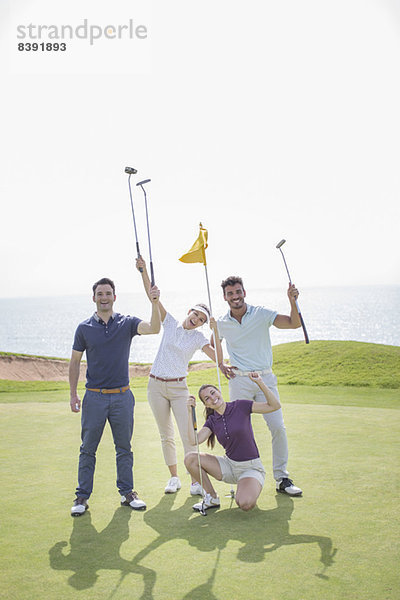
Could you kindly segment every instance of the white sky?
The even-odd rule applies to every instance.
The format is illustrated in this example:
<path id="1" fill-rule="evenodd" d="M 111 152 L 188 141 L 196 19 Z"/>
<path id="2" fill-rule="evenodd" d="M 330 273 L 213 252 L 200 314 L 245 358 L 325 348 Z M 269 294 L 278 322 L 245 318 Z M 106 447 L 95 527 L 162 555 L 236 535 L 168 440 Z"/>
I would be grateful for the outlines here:
<path id="1" fill-rule="evenodd" d="M 252 0 L 161 1 L 47 0 L 0 0 L 1 74 L 0 193 L 1 197 L 0 270 L 0 297 L 59 295 L 88 293 L 93 282 L 104 275 L 115 279 L 119 292 L 140 291 L 140 281 L 134 268 L 135 246 L 125 165 L 139 169 L 137 180 L 151 178 L 148 194 L 154 268 L 159 288 L 181 292 L 204 287 L 203 266 L 179 263 L 178 259 L 196 240 L 200 220 L 209 231 L 208 268 L 213 291 L 228 274 L 242 274 L 248 289 L 286 286 L 286 275 L 276 243 L 285 237 L 284 251 L 296 286 L 400 284 L 399 236 L 400 164 L 400 4 L 394 0 Z M 126 23 L 130 19 L 148 26 L 148 40 L 100 40 L 91 47 L 85 40 L 69 40 L 66 53 L 17 52 L 16 25 L 33 23 L 80 25 L 85 18 L 99 25 Z M 133 185 L 141 251 L 148 258 L 142 193 Z"/>

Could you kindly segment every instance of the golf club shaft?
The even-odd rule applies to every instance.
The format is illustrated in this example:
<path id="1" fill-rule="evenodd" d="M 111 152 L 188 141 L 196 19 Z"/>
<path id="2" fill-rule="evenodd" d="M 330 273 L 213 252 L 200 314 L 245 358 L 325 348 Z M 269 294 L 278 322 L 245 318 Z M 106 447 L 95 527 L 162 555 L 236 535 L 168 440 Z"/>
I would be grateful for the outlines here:
<path id="1" fill-rule="evenodd" d="M 197 426 L 196 411 L 194 406 L 192 406 L 192 417 L 196 443 L 198 459 L 199 473 L 200 484 L 202 492 L 202 509 L 200 512 L 205 515 L 206 514 L 204 508 L 204 493 L 202 477 L 202 470 L 200 456 L 198 437 Z"/>
<path id="2" fill-rule="evenodd" d="M 137 258 L 141 257 L 140 256 L 140 252 L 138 238 L 136 224 L 134 209 L 132 195 L 130 179 L 131 178 L 131 174 L 129 174 L 128 181 L 129 190 L 130 194 L 130 198 L 132 214 L 134 227 L 134 230 L 136 242 Z M 139 268 L 139 272 L 143 272 L 143 268 Z"/>
<path id="3" fill-rule="evenodd" d="M 304 335 L 305 339 L 305 343 L 307 344 L 309 343 L 309 339 L 305 324 L 298 304 L 297 299 L 295 301 L 296 306 L 299 316 Z M 284 262 L 289 281 L 289 285 L 291 285 L 291 278 L 285 258 L 283 252 L 280 247 L 279 249 L 281 254 Z"/>
<path id="4" fill-rule="evenodd" d="M 289 283 L 291 283 L 291 277 L 288 268 L 283 252 L 280 247 L 279 249 L 283 259 L 287 274 L 288 275 Z"/>
<path id="5" fill-rule="evenodd" d="M 155 285 L 154 271 L 153 266 L 151 247 L 150 233 L 149 222 L 148 213 L 147 200 L 147 196 L 146 191 L 142 184 L 139 186 L 141 187 L 144 194 L 145 203 L 146 219 L 147 226 L 148 242 L 149 249 L 150 265 L 151 282 L 151 286 Z M 145 182 L 149 181 L 151 180 L 148 180 Z"/>

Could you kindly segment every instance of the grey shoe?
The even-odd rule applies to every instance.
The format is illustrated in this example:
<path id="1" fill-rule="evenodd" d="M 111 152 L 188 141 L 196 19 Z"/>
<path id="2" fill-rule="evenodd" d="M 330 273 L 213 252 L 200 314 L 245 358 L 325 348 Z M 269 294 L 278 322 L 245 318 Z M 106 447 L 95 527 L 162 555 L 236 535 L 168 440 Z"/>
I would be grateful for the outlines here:
<path id="1" fill-rule="evenodd" d="M 139 499 L 136 491 L 132 491 L 125 496 L 121 496 L 121 505 L 124 506 L 129 506 L 134 510 L 146 510 L 146 506 L 145 502 Z"/>
<path id="2" fill-rule="evenodd" d="M 202 496 L 203 492 L 203 490 L 200 484 L 201 483 L 196 482 L 195 483 L 191 483 L 190 490 L 190 494 L 193 496 L 199 495 Z"/>
<path id="3" fill-rule="evenodd" d="M 73 505 L 71 508 L 71 516 L 76 517 L 80 516 L 85 513 L 85 512 L 89 507 L 88 502 L 87 504 L 87 499 L 82 497 L 77 497 L 74 501 Z"/>
<path id="4" fill-rule="evenodd" d="M 219 497 L 213 498 L 210 494 L 206 493 L 204 497 L 204 500 L 193 505 L 193 510 L 197 511 L 201 512 L 200 511 L 209 509 L 214 508 L 218 508 L 220 505 Z"/>
<path id="5" fill-rule="evenodd" d="M 165 492 L 166 494 L 175 493 L 180 489 L 181 489 L 181 484 L 180 479 L 176 476 L 172 477 L 171 477 L 167 484 L 165 488 Z"/>

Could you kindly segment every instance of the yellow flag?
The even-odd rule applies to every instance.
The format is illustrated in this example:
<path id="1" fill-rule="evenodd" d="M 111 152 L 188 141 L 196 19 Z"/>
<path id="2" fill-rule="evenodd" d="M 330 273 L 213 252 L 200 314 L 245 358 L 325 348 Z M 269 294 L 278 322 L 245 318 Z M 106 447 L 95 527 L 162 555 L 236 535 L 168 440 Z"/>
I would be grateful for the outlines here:
<path id="1" fill-rule="evenodd" d="M 204 228 L 200 222 L 200 230 L 199 235 L 195 242 L 188 252 L 179 258 L 179 260 L 185 263 L 194 263 L 198 262 L 202 263 L 206 266 L 206 257 L 205 250 L 208 245 L 207 241 L 208 237 L 208 231 Z"/>

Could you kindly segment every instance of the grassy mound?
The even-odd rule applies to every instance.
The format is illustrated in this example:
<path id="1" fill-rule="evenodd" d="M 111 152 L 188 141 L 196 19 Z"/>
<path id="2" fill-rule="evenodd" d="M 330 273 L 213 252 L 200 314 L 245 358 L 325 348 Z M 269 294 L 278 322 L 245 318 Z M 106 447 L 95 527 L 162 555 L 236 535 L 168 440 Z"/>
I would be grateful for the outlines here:
<path id="1" fill-rule="evenodd" d="M 318 386 L 337 386 L 376 387 L 394 389 L 400 388 L 400 347 L 369 343 L 346 341 L 314 341 L 307 345 L 302 342 L 282 344 L 274 347 L 274 371 L 277 375 L 279 384 Z"/>
<path id="2" fill-rule="evenodd" d="M 303 341 L 278 345 L 273 347 L 274 361 L 273 369 L 278 378 L 278 385 L 319 386 L 400 389 L 400 347 L 369 343 L 346 341 L 312 341 L 308 346 Z M 69 390 L 68 382 L 48 381 L 22 381 L 0 380 L 0 392 L 41 392 Z M 198 386 L 205 382 L 217 382 L 216 369 L 189 372 L 188 381 L 189 385 Z M 147 377 L 135 377 L 135 387 L 145 389 L 147 385 Z M 84 382 L 80 381 L 80 387 L 84 388 Z M 222 383 L 227 380 L 221 375 Z"/>

